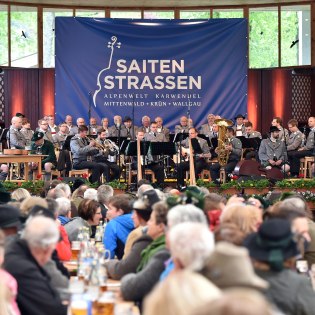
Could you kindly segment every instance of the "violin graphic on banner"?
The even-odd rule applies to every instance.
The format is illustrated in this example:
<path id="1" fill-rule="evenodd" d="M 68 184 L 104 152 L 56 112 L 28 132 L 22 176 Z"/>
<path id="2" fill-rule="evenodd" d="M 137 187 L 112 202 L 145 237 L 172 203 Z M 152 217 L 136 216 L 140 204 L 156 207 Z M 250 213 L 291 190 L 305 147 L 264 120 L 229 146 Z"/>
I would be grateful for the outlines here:
<path id="1" fill-rule="evenodd" d="M 111 49 L 110 57 L 109 59 L 108 66 L 100 71 L 98 74 L 97 79 L 97 86 L 98 86 L 94 93 L 93 98 L 93 103 L 96 108 L 96 99 L 99 92 L 101 91 L 102 87 L 100 81 L 100 79 L 103 73 L 111 68 L 112 59 L 115 47 L 119 48 L 121 47 L 121 43 L 119 42 L 117 42 L 117 38 L 116 36 L 112 36 L 111 39 L 112 40 L 108 42 L 108 46 L 107 47 Z"/>

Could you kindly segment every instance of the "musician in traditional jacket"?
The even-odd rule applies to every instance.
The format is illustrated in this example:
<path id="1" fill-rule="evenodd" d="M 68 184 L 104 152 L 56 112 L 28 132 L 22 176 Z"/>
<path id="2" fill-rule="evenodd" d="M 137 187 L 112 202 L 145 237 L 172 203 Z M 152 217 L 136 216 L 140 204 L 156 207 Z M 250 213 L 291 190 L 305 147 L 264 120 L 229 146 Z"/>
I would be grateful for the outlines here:
<path id="1" fill-rule="evenodd" d="M 98 132 L 102 129 L 104 129 L 106 134 L 106 137 L 110 137 L 111 136 L 109 128 L 110 128 L 109 125 L 109 119 L 107 117 L 103 117 L 101 121 L 101 126 L 99 126 Z"/>
<path id="2" fill-rule="evenodd" d="M 97 133 L 101 126 L 97 125 L 97 119 L 95 117 L 91 117 L 90 120 L 89 131 L 90 135 L 97 135 Z"/>
<path id="3" fill-rule="evenodd" d="M 127 137 L 127 139 L 131 140 L 135 140 L 135 135 L 138 128 L 137 126 L 134 126 L 132 121 L 131 117 L 127 116 L 125 117 L 124 118 L 123 123 L 121 131 L 121 137 Z"/>
<path id="4" fill-rule="evenodd" d="M 224 170 L 227 175 L 231 174 L 238 162 L 240 161 L 242 152 L 242 145 L 241 141 L 237 138 L 235 136 L 235 132 L 233 127 L 228 127 L 227 130 L 227 135 L 228 140 L 226 144 L 224 144 L 223 152 L 225 155 L 227 151 L 229 155 L 229 156 L 227 160 L 227 164 L 223 166 Z M 218 184 L 219 182 L 221 165 L 217 162 L 210 165 L 210 172 L 212 181 Z M 217 155 L 219 156 L 221 154 L 219 146 L 216 150 Z M 226 176 L 227 180 L 230 176 Z"/>
<path id="5" fill-rule="evenodd" d="M 213 126 L 215 123 L 215 115 L 211 113 L 209 115 L 208 113 L 207 120 L 208 120 L 207 124 L 203 124 L 200 129 L 199 134 L 203 134 L 211 138 L 213 135 L 214 129 L 213 131 Z"/>
<path id="6" fill-rule="evenodd" d="M 138 130 L 144 132 L 142 133 L 146 133 L 150 132 L 150 126 L 151 120 L 149 116 L 143 116 L 141 121 L 142 123 L 142 124 L 138 129 Z"/>
<path id="7" fill-rule="evenodd" d="M 198 137 L 198 133 L 195 127 L 191 127 L 188 132 L 190 139 L 197 139 L 201 149 L 202 153 L 200 154 L 194 154 L 195 177 L 197 179 L 202 170 L 208 167 L 206 159 L 211 157 L 210 150 L 206 140 Z M 184 188 L 185 184 L 184 180 L 185 176 L 185 172 L 189 170 L 189 165 L 190 167 L 189 160 L 190 156 L 189 155 L 189 139 L 187 138 L 182 141 L 182 151 L 180 153 L 184 160 L 178 164 L 178 185 Z M 193 147 L 192 150 L 193 152 Z"/>
<path id="8" fill-rule="evenodd" d="M 145 139 L 146 141 L 155 142 L 165 142 L 167 141 L 165 135 L 162 133 L 158 133 L 157 130 L 157 123 L 155 122 L 151 122 L 150 127 L 150 131 L 149 133 L 145 133 Z"/>
<path id="9" fill-rule="evenodd" d="M 63 122 L 59 124 L 58 129 L 59 129 L 57 133 L 53 135 L 53 143 L 56 148 L 60 150 L 62 150 L 64 144 L 69 132 L 68 127 L 68 125 L 64 122 Z"/>
<path id="10" fill-rule="evenodd" d="M 157 132 L 163 134 L 164 134 L 166 141 L 169 141 L 170 138 L 169 133 L 170 135 L 170 131 L 167 127 L 163 126 L 163 121 L 162 117 L 159 116 L 155 118 L 155 122 L 157 123 Z"/>
<path id="11" fill-rule="evenodd" d="M 93 161 L 95 161 L 103 164 L 105 171 L 105 178 L 107 182 L 117 179 L 119 179 L 120 171 L 119 167 L 116 162 L 110 161 L 109 157 L 112 156 L 116 156 L 118 153 L 118 148 L 116 144 L 110 140 L 106 138 L 106 133 L 104 129 L 102 129 L 98 131 L 98 136 L 95 141 L 99 144 L 105 149 L 101 150 L 100 150 L 98 154 L 93 156 Z M 110 172 L 111 170 L 112 174 L 111 176 Z"/>
<path id="12" fill-rule="evenodd" d="M 244 123 L 245 129 L 245 138 L 251 139 L 256 138 L 262 139 L 262 137 L 261 133 L 253 129 L 253 124 L 249 121 L 248 121 Z M 258 152 L 259 141 L 257 144 L 257 149 L 253 148 L 246 148 L 244 152 L 243 153 L 244 158 L 247 160 L 253 159 L 253 158 L 259 161 Z"/>
<path id="13" fill-rule="evenodd" d="M 281 141 L 284 141 L 284 139 L 287 143 L 289 136 L 289 131 L 285 128 L 282 126 L 283 122 L 281 118 L 279 117 L 274 117 L 272 120 L 271 124 L 272 126 L 276 126 L 280 131 L 279 138 Z"/>
<path id="14" fill-rule="evenodd" d="M 78 170 L 83 169 L 89 169 L 92 173 L 89 179 L 91 183 L 98 182 L 100 185 L 100 177 L 104 172 L 106 177 L 106 168 L 100 163 L 93 161 L 89 161 L 87 160 L 89 156 L 93 156 L 98 155 L 99 151 L 96 147 L 96 142 L 87 138 L 88 131 L 88 127 L 84 125 L 78 127 L 78 134 L 71 138 L 70 145 L 71 150 L 73 159 L 73 168 Z"/>
<path id="15" fill-rule="evenodd" d="M 21 149 L 25 149 L 26 144 L 26 140 L 24 136 L 21 132 L 22 124 L 22 118 L 20 117 L 14 116 L 11 120 L 11 124 L 8 134 L 7 132 L 7 136 L 8 144 L 9 148 Z"/>
<path id="16" fill-rule="evenodd" d="M 163 165 L 162 165 L 156 161 L 154 161 L 154 159 L 152 155 L 148 154 L 145 158 L 144 160 L 145 168 L 147 168 L 153 171 L 155 175 L 157 181 L 157 185 L 161 187 L 163 186 L 164 182 L 165 175 L 164 174 L 164 169 Z M 146 141 L 144 132 L 138 129 L 137 134 L 137 139 L 140 139 L 140 141 Z M 133 157 L 132 169 L 137 169 L 137 157 Z"/>
<path id="17" fill-rule="evenodd" d="M 180 124 L 175 126 L 175 133 L 188 133 L 189 131 L 189 124 L 188 124 L 189 122 L 187 117 L 186 116 L 182 116 L 180 119 Z"/>
<path id="18" fill-rule="evenodd" d="M 26 146 L 29 147 L 31 146 L 31 143 L 34 132 L 31 128 L 30 123 L 27 118 L 24 120 L 23 120 L 21 132 L 24 136 L 26 141 Z"/>
<path id="19" fill-rule="evenodd" d="M 41 160 L 42 167 L 45 171 L 45 175 L 44 179 L 48 182 L 51 178 L 51 170 L 56 167 L 57 161 L 53 144 L 49 141 L 45 139 L 45 136 L 43 132 L 39 131 L 35 131 L 35 132 L 32 138 L 31 153 L 35 154 L 39 154 L 48 155 Z M 38 164 L 33 162 L 31 164 L 30 171 L 34 170 L 38 168 Z M 31 176 L 32 178 L 32 174 L 28 174 Z"/>
<path id="20" fill-rule="evenodd" d="M 85 122 L 84 118 L 80 117 L 78 119 L 77 117 L 76 124 L 78 125 L 74 126 L 73 126 L 70 128 L 69 135 L 74 135 L 78 134 L 78 129 L 80 126 L 84 126 L 86 125 Z"/>
<path id="21" fill-rule="evenodd" d="M 53 143 L 53 140 L 52 135 L 49 129 L 48 121 L 44 119 L 40 119 L 39 121 L 38 119 L 38 126 L 37 131 L 44 133 L 44 139 Z"/>
<path id="22" fill-rule="evenodd" d="M 309 117 L 308 121 L 308 125 L 310 129 L 310 132 L 306 140 L 306 144 L 297 150 L 289 151 L 288 153 L 291 169 L 291 176 L 296 178 L 299 174 L 300 162 L 300 158 L 303 158 L 307 156 L 313 156 L 314 154 L 314 147 L 315 125 L 315 117 Z"/>
<path id="23" fill-rule="evenodd" d="M 114 118 L 114 125 L 109 128 L 109 133 L 111 137 L 122 137 L 121 130 L 122 132 L 122 117 L 118 115 L 115 115 Z"/>
<path id="24" fill-rule="evenodd" d="M 302 146 L 303 138 L 304 140 L 304 135 L 298 128 L 298 121 L 295 119 L 291 119 L 288 123 L 288 128 L 290 132 L 287 143 L 287 151 L 299 150 L 298 149 Z"/>
<path id="25" fill-rule="evenodd" d="M 273 167 L 279 168 L 283 171 L 288 172 L 290 168 L 288 164 L 287 154 L 284 141 L 280 140 L 280 130 L 275 126 L 270 126 L 270 137 L 266 139 L 263 139 L 260 145 L 259 152 L 259 158 L 262 165 L 264 167 L 267 169 L 271 169 Z"/>
<path id="26" fill-rule="evenodd" d="M 245 126 L 244 124 L 245 116 L 238 114 L 235 118 L 235 120 L 236 122 L 234 127 L 233 128 L 235 132 L 235 136 L 237 137 L 241 136 L 245 136 Z"/>

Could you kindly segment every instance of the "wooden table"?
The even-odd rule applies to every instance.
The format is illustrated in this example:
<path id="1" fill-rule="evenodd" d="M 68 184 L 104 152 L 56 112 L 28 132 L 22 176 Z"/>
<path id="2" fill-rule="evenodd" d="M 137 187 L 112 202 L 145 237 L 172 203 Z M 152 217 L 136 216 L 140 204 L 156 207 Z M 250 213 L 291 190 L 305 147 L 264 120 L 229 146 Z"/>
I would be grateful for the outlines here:
<path id="1" fill-rule="evenodd" d="M 41 162 L 43 157 L 45 157 L 48 155 L 39 155 L 35 154 L 23 155 L 8 155 L 0 154 L 0 164 L 11 163 L 24 164 L 24 181 L 28 181 L 29 165 L 29 163 L 33 162 L 38 164 L 38 173 L 41 174 L 42 170 Z"/>

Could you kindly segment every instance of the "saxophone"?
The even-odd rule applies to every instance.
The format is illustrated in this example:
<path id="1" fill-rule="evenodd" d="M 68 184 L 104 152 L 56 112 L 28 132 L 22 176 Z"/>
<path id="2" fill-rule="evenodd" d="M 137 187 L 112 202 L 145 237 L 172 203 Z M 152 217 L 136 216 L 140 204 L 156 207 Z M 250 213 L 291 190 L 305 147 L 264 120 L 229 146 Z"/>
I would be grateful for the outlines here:
<path id="1" fill-rule="evenodd" d="M 230 142 L 229 143 L 229 138 L 227 136 L 227 128 L 233 125 L 233 123 L 231 120 L 223 119 L 216 119 L 214 124 L 217 124 L 219 130 L 218 131 L 218 146 L 215 151 L 217 153 L 218 157 L 218 161 L 221 167 L 226 165 L 229 158 L 230 152 L 226 147 Z"/>

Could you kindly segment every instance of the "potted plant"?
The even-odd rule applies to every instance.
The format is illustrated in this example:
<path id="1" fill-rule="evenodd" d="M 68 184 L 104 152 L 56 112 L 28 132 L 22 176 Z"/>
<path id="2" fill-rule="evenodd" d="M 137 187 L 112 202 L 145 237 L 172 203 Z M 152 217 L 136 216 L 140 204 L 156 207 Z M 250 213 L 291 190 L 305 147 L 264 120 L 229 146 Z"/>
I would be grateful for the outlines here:
<path id="1" fill-rule="evenodd" d="M 106 183 L 106 184 L 110 186 L 114 189 L 114 193 L 115 195 L 120 194 L 124 194 L 127 187 L 126 183 L 122 183 L 118 180 L 113 180 L 113 181 Z"/>
<path id="2" fill-rule="evenodd" d="M 240 181 L 239 184 L 242 190 L 243 188 L 246 195 L 259 194 L 264 194 L 268 192 L 269 190 L 270 183 L 268 179 L 262 179 L 260 180 L 252 180 Z"/>
<path id="3" fill-rule="evenodd" d="M 301 179 L 286 179 L 279 181 L 275 184 L 275 188 L 285 192 L 291 192 L 292 190 L 297 191 L 310 191 L 315 192 L 315 180 L 313 179 L 309 180 Z"/>
<path id="4" fill-rule="evenodd" d="M 226 195 L 231 195 L 239 193 L 241 190 L 240 184 L 236 181 L 230 181 L 228 182 L 222 183 L 219 190 Z"/>
<path id="5" fill-rule="evenodd" d="M 219 188 L 214 182 L 210 181 L 206 181 L 202 179 L 198 179 L 196 183 L 198 187 L 203 187 L 207 188 L 210 192 L 218 192 L 219 190 Z"/>

